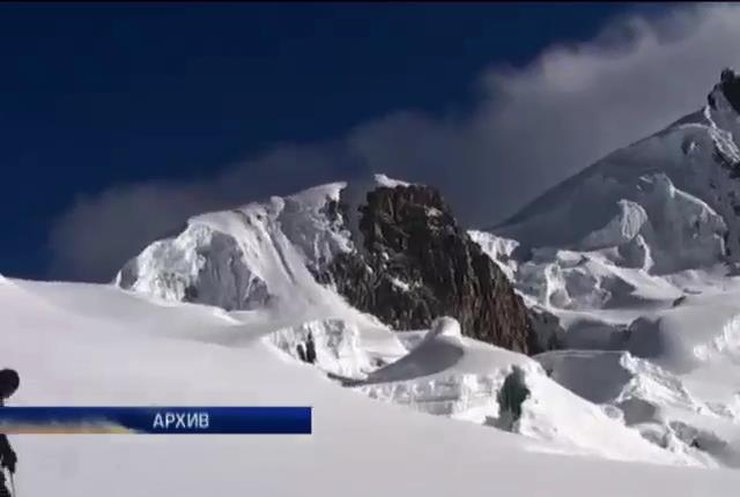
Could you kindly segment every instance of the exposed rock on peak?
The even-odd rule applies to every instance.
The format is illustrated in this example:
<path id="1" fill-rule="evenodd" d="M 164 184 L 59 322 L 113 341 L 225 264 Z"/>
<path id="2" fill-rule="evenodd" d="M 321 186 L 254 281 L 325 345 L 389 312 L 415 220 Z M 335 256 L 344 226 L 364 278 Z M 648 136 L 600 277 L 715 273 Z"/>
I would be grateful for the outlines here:
<path id="1" fill-rule="evenodd" d="M 317 277 L 319 281 L 331 284 L 355 307 L 373 314 L 392 327 L 399 329 L 419 329 L 428 327 L 437 316 L 450 315 L 459 320 L 466 335 L 518 351 L 533 353 L 538 347 L 526 307 L 513 290 L 502 271 L 481 249 L 457 223 L 450 209 L 436 189 L 420 185 L 380 187 L 367 193 L 366 204 L 360 207 L 359 229 L 363 240 L 363 250 L 338 255 Z M 341 210 L 347 210 L 347 205 L 340 205 Z"/>
<path id="2" fill-rule="evenodd" d="M 726 99 L 736 113 L 740 113 L 740 76 L 738 76 L 732 68 L 725 68 L 721 73 L 720 78 L 720 82 L 715 85 L 715 89 L 721 90 Z M 708 97 L 708 102 L 713 109 L 716 109 L 716 101 L 714 96 L 710 93 Z"/>
<path id="3" fill-rule="evenodd" d="M 370 183 L 337 183 L 315 187 L 288 197 L 273 197 L 267 202 L 250 204 L 234 210 L 201 215 L 190 220 L 187 228 L 179 236 L 154 243 L 124 267 L 116 280 L 119 286 L 169 299 L 214 305 L 230 310 L 254 309 L 270 305 L 304 306 L 314 308 L 326 300 L 331 312 L 343 298 L 354 308 L 372 315 L 397 330 L 428 328 L 437 316 L 450 316 L 459 320 L 464 334 L 517 351 L 534 354 L 539 348 L 526 306 L 514 292 L 503 272 L 457 223 L 448 205 L 434 188 L 402 182 L 378 175 Z"/>

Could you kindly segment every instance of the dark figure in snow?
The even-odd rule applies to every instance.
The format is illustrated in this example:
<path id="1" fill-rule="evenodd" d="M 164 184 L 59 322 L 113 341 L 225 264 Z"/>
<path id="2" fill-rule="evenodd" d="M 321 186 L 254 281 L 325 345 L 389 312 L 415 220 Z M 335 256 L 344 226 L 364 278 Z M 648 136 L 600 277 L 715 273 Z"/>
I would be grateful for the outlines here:
<path id="1" fill-rule="evenodd" d="M 316 361 L 316 357 L 315 345 L 313 337 L 311 333 L 309 333 L 307 342 L 306 351 L 306 361 L 312 364 Z"/>
<path id="2" fill-rule="evenodd" d="M 305 362 L 313 364 L 315 362 L 316 358 L 315 344 L 311 333 L 309 333 L 306 344 L 302 343 L 297 344 L 296 349 L 298 355 L 301 360 Z"/>
<path id="3" fill-rule="evenodd" d="M 11 473 L 15 473 L 17 457 L 8 440 L 6 434 L 0 434 L 0 465 L 4 468 L 0 473 L 0 497 L 12 497 L 5 484 L 5 476 L 4 469 L 6 469 Z M 12 395 L 17 389 L 19 385 L 19 376 L 16 371 L 9 369 L 0 370 L 0 407 L 4 406 L 4 401 Z"/>
<path id="4" fill-rule="evenodd" d="M 498 394 L 498 402 L 500 407 L 499 422 L 500 428 L 510 431 L 513 427 L 515 422 L 521 417 L 522 409 L 522 405 L 529 396 L 530 392 L 526 385 L 524 371 L 518 366 L 513 366 L 513 370 L 506 378 Z"/>
<path id="5" fill-rule="evenodd" d="M 296 350 L 299 357 L 301 361 L 306 362 L 307 362 L 305 348 L 303 343 L 300 343 L 296 345 Z"/>

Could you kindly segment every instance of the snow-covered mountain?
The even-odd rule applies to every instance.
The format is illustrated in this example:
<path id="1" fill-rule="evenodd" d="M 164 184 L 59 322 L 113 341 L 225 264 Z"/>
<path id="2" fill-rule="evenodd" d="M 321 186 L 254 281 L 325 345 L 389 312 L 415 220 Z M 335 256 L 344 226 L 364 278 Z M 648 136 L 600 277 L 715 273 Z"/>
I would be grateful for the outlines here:
<path id="1" fill-rule="evenodd" d="M 740 317 L 740 149 L 735 137 L 740 129 L 740 79 L 725 71 L 702 111 L 687 116 L 657 134 L 615 152 L 549 192 L 501 226 L 485 231 L 464 231 L 437 190 L 377 175 L 366 182 L 340 182 L 192 218 L 177 236 L 154 242 L 124 265 L 112 285 L 32 282 L 0 278 L 0 318 L 4 324 L 3 365 L 21 370 L 23 385 L 13 400 L 16 405 L 83 404 L 313 405 L 314 435 L 304 437 L 14 437 L 20 457 L 18 480 L 22 495 L 238 495 L 452 495 L 636 495 L 736 495 L 740 484 Z"/>
<path id="2" fill-rule="evenodd" d="M 229 211 L 205 214 L 191 219 L 186 229 L 177 237 L 155 242 L 123 268 L 115 280 L 119 286 L 167 299 L 216 305 L 227 310 L 247 310 L 286 300 L 305 308 L 322 305 L 330 290 L 361 311 L 372 314 L 383 323 L 397 329 L 428 328 L 434 318 L 448 314 L 460 320 L 465 334 L 514 350 L 529 352 L 544 349 L 548 336 L 538 339 L 526 308 L 511 287 L 505 275 L 459 225 L 436 189 L 399 182 L 377 174 L 370 182 L 349 183 L 342 182 L 320 186 L 286 197 L 272 197 L 268 202 L 254 203 Z"/>
<path id="3" fill-rule="evenodd" d="M 475 231 L 470 234 L 500 265 L 528 304 L 539 306 L 558 318 L 565 332 L 560 342 L 569 350 L 538 355 L 554 379 L 583 397 L 606 407 L 658 445 L 680 452 L 697 449 L 717 463 L 736 467 L 740 465 L 740 361 L 740 345 L 737 265 L 740 255 L 740 141 L 740 78 L 727 69 L 708 97 L 706 106 L 651 136 L 612 153 L 574 177 L 553 188 L 502 225 L 487 232 Z"/>
<path id="4" fill-rule="evenodd" d="M 653 274 L 668 273 L 710 264 L 725 259 L 736 261 L 740 256 L 740 150 L 736 141 L 740 127 L 738 119 L 740 78 L 728 69 L 708 97 L 708 104 L 701 110 L 686 116 L 656 134 L 610 154 L 582 172 L 552 189 L 493 231 L 519 242 L 523 251 L 547 246 L 582 251 L 612 248 L 614 261 L 624 266 L 643 267 Z"/>
<path id="5" fill-rule="evenodd" d="M 606 419 L 639 434 L 647 442 L 690 464 L 740 466 L 740 396 L 730 374 L 708 394 L 705 383 L 695 381 L 709 365 L 733 356 L 740 343 L 735 337 L 736 305 L 724 303 L 739 287 L 730 272 L 740 252 L 740 151 L 737 142 L 740 78 L 725 70 L 703 108 L 650 137 L 615 152 L 545 194 L 501 226 L 488 231 L 463 231 L 435 188 L 410 184 L 378 175 L 368 182 L 336 183 L 218 213 L 194 217 L 179 236 L 154 243 L 126 265 L 115 280 L 119 287 L 169 300 L 214 305 L 231 312 L 276 309 L 307 322 L 270 335 L 273 344 L 296 359 L 310 361 L 345 385 L 376 398 L 411 405 L 423 411 L 498 425 L 495 398 L 509 369 L 476 366 L 469 371 L 459 368 L 464 352 L 416 337 L 439 316 L 454 316 L 466 336 L 529 355 L 561 347 L 568 350 L 537 355 L 548 374 L 536 363 L 528 362 L 527 386 L 534 393 L 540 377 L 552 386 L 552 379 L 581 396 L 557 405 L 550 393 L 543 412 L 527 411 L 512 429 L 539 439 L 580 440 L 575 446 L 592 450 L 597 439 L 584 434 L 586 422 L 571 433 L 556 421 L 582 411 L 574 399 L 606 413 Z M 404 332 L 396 335 L 405 352 L 372 349 L 362 330 L 389 328 Z M 685 322 L 713 322 L 701 330 L 687 330 Z M 601 449 L 602 455 L 616 449 L 607 443 Z M 709 320 L 702 313 L 719 308 Z"/>

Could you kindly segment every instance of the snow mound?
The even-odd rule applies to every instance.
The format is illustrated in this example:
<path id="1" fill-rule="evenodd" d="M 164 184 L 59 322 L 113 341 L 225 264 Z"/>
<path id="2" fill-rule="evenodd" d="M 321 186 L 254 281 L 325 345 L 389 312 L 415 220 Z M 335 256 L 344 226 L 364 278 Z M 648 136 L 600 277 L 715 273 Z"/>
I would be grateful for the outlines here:
<path id="1" fill-rule="evenodd" d="M 442 415 L 497 427 L 497 419 L 501 416 L 498 396 L 506 378 L 515 366 L 525 372 L 525 383 L 532 395 L 522 404 L 522 414 L 513 431 L 531 438 L 552 443 L 562 451 L 596 454 L 606 458 L 685 464 L 699 464 L 694 459 L 673 455 L 654 446 L 640 436 L 638 432 L 624 426 L 621 420 L 611 418 L 599 407 L 577 396 L 551 380 L 537 362 L 525 356 L 459 336 L 459 329 L 451 318 L 442 318 L 435 321 L 435 325 L 409 353 L 395 362 L 369 374 L 364 381 L 352 382 L 348 384 L 374 399 L 405 405 L 429 414 Z"/>
<path id="2" fill-rule="evenodd" d="M 687 374 L 713 363 L 740 361 L 740 305 L 737 300 L 740 296 L 740 292 L 737 288 L 713 294 L 677 298 L 678 305 L 645 314 L 631 322 L 623 334 L 619 346 L 640 357 L 648 358 L 666 368 L 682 374 Z"/>
<path id="3" fill-rule="evenodd" d="M 462 334 L 460 324 L 456 319 L 450 317 L 444 316 L 438 318 L 433 321 L 429 331 L 425 335 L 422 344 L 428 342 L 434 341 L 441 337 L 445 337 L 452 340 L 462 341 Z"/>
<path id="4" fill-rule="evenodd" d="M 551 378 L 583 398 L 598 404 L 617 403 L 636 398 L 661 406 L 671 405 L 698 412 L 702 409 L 703 405 L 692 397 L 679 378 L 656 365 L 625 352 L 567 350 L 549 352 L 536 356 Z M 630 418 L 630 413 L 625 413 L 626 417 Z"/>
<path id="5" fill-rule="evenodd" d="M 584 350 L 568 350 L 548 352 L 534 356 L 543 366 L 551 378 L 580 396 L 595 403 L 605 403 L 616 399 L 626 385 L 634 376 L 633 372 L 626 368 L 623 363 L 626 354 L 622 352 L 608 352 Z"/>
<path id="6" fill-rule="evenodd" d="M 709 466 L 729 465 L 734 466 L 740 462 L 737 443 L 732 440 L 737 435 L 717 427 L 716 416 L 708 405 L 693 396 L 679 377 L 647 361 L 635 357 L 625 352 L 577 351 L 559 351 L 542 354 L 537 357 L 552 379 L 584 398 L 600 405 L 612 416 L 623 420 L 626 425 L 637 428 L 645 439 L 669 451 Z"/>
<path id="7" fill-rule="evenodd" d="M 424 337 L 409 353 L 393 363 L 375 371 L 368 375 L 365 383 L 383 383 L 406 380 L 438 373 L 456 365 L 463 358 L 464 349 L 459 321 L 448 317 L 442 317 L 435 320 L 431 329 L 425 333 Z"/>

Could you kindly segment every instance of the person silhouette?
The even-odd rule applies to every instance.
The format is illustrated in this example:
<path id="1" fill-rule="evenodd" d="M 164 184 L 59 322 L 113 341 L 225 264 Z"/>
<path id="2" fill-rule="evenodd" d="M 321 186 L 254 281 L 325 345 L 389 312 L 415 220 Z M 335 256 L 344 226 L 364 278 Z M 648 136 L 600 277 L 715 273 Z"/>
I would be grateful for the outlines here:
<path id="1" fill-rule="evenodd" d="M 0 370 L 0 407 L 4 407 L 4 401 L 14 394 L 19 386 L 20 381 L 18 373 L 14 370 L 10 369 Z M 0 466 L 8 470 L 11 474 L 15 473 L 17 461 L 17 456 L 15 452 L 12 448 L 6 435 L 0 433 Z M 11 492 L 6 488 L 4 471 L 0 471 L 0 497 L 11 497 Z"/>
<path id="2" fill-rule="evenodd" d="M 516 423 L 522 415 L 522 405 L 530 395 L 530 391 L 526 384 L 524 371 L 519 365 L 514 365 L 511 372 L 506 378 L 497 396 L 497 400 L 499 404 L 500 411 L 498 424 L 500 428 L 511 431 Z"/>

